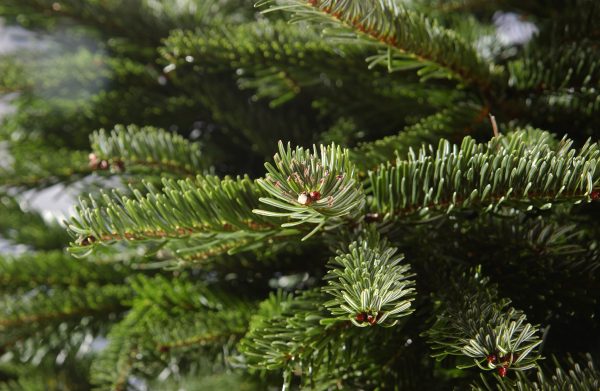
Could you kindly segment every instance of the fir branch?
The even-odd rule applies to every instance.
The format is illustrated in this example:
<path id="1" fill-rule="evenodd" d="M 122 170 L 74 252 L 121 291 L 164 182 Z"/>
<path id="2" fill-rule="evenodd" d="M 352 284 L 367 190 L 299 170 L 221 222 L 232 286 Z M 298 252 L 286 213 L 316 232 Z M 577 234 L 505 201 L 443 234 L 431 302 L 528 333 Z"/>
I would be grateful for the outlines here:
<path id="1" fill-rule="evenodd" d="M 552 150 L 557 151 L 564 147 L 566 144 L 571 145 L 571 141 L 565 138 L 558 140 L 556 134 L 541 129 L 528 126 L 523 127 L 518 127 L 510 130 L 502 135 L 502 145 L 507 148 L 510 148 L 513 143 L 523 143 L 529 147 L 533 147 L 537 145 L 545 145 Z"/>
<path id="2" fill-rule="evenodd" d="M 130 281 L 135 294 L 132 304 L 132 309 L 123 320 L 112 328 L 108 336 L 110 344 L 93 363 L 91 374 L 93 383 L 101 387 L 116 390 L 125 390 L 130 378 L 140 372 L 147 371 L 147 366 L 164 365 L 164 355 L 169 351 L 188 345 L 193 348 L 192 343 L 221 346 L 224 341 L 220 338 L 202 340 L 201 335 L 206 338 L 225 332 L 223 322 L 228 322 L 230 336 L 235 339 L 249 319 L 252 307 L 246 300 L 240 299 L 220 288 L 196 282 L 185 273 L 173 278 L 158 275 L 154 277 L 138 275 Z"/>
<path id="3" fill-rule="evenodd" d="M 161 49 L 161 53 L 164 58 L 179 67 L 187 64 L 194 64 L 194 68 L 206 72 L 217 72 L 228 71 L 241 68 L 247 71 L 263 71 L 273 65 L 290 69 L 306 67 L 315 61 L 326 61 L 333 66 L 339 67 L 339 48 L 327 42 L 320 40 L 317 34 L 290 25 L 281 21 L 269 22 L 264 19 L 255 23 L 244 24 L 237 26 L 222 26 L 200 31 L 189 31 L 177 30 L 173 32 L 165 42 L 165 46 Z M 344 59 L 343 65 L 350 65 L 355 64 L 355 59 Z M 328 59 L 329 55 L 335 58 Z"/>
<path id="4" fill-rule="evenodd" d="M 14 296 L 4 296 L 0 305 L 2 316 L 0 320 L 0 329 L 6 333 L 11 330 L 21 333 L 28 329 L 35 324 L 44 324 L 63 321 L 74 318 L 78 319 L 85 316 L 102 315 L 121 311 L 126 308 L 125 303 L 131 296 L 131 288 L 118 285 L 104 285 L 88 284 L 85 288 L 73 287 L 52 289 L 46 292 L 41 290 L 25 300 L 16 300 Z M 23 291 L 15 294 L 22 295 Z"/>
<path id="5" fill-rule="evenodd" d="M 149 330 L 152 335 L 156 345 L 156 350 L 160 352 L 170 352 L 174 350 L 196 349 L 203 346 L 211 345 L 221 347 L 235 344 L 247 331 L 248 311 L 240 311 L 236 307 L 229 310 L 216 312 L 209 316 L 204 312 L 186 314 L 180 317 L 170 319 L 164 322 L 154 324 Z"/>
<path id="6" fill-rule="evenodd" d="M 11 142 L 6 145 L 8 150 L 7 156 L 8 162 L 0 166 L 0 187 L 5 188 L 17 187 L 26 188 L 36 188 L 47 187 L 59 183 L 67 184 L 79 179 L 92 172 L 87 165 L 87 154 L 82 151 L 74 151 L 63 148 L 57 149 L 47 147 L 37 142 L 29 141 L 27 142 Z"/>
<path id="7" fill-rule="evenodd" d="M 396 255 L 396 248 L 391 247 L 385 240 L 380 240 L 377 234 L 372 234 L 360 241 L 351 243 L 345 253 L 340 252 L 330 263 L 331 269 L 325 277 L 329 284 L 322 290 L 335 298 L 324 304 L 334 316 L 344 320 L 349 320 L 358 327 L 365 327 L 376 325 L 387 327 L 396 325 L 399 318 L 409 315 L 413 310 L 410 303 L 414 298 L 414 281 L 409 280 L 410 265 L 399 264 L 403 259 L 403 255 Z"/>
<path id="8" fill-rule="evenodd" d="M 537 371 L 537 375 L 535 380 L 530 379 L 523 373 L 518 373 L 516 380 L 506 379 L 499 380 L 497 377 L 494 382 L 482 376 L 480 382 L 471 385 L 471 391 L 559 391 L 563 390 L 582 391 L 595 390 L 600 388 L 600 371 L 595 365 L 591 355 L 587 354 L 582 363 L 576 361 L 571 357 L 568 358 L 566 365 L 560 363 L 556 357 L 552 360 L 554 365 L 545 365 Z"/>
<path id="9" fill-rule="evenodd" d="M 73 254 L 96 253 L 92 263 L 79 262 L 57 251 L 0 258 L 0 390 L 6 374 L 4 362 L 31 363 L 9 378 L 16 389 L 92 387 L 85 382 L 63 383 L 61 374 L 83 355 L 95 361 L 90 375 L 98 389 L 169 388 L 213 389 L 239 387 L 248 377 L 221 378 L 238 369 L 252 377 L 244 386 L 270 390 L 278 380 L 268 371 L 283 372 L 285 389 L 432 389 L 465 388 L 479 376 L 484 376 L 474 389 L 523 390 L 599 389 L 598 371 L 587 358 L 587 367 L 571 364 L 540 371 L 541 333 L 531 320 L 543 320 L 550 328 L 544 349 L 563 355 L 598 345 L 599 202 L 600 198 L 600 144 L 584 141 L 582 135 L 596 135 L 600 105 L 596 43 L 598 6 L 594 0 L 570 0 L 567 5 L 507 0 L 502 6 L 526 11 L 540 33 L 526 45 L 495 43 L 496 29 L 488 18 L 498 9 L 482 0 L 434 0 L 401 4 L 399 0 L 267 0 L 271 10 L 291 10 L 294 20 L 308 23 L 292 26 L 255 13 L 245 0 L 129 0 L 3 0 L 0 12 L 8 20 L 44 29 L 75 47 L 88 40 L 88 26 L 94 26 L 92 49 L 49 50 L 40 55 L 0 59 L 0 90 L 20 91 L 1 130 L 0 187 L 11 195 L 24 188 L 74 182 L 96 170 L 131 178 L 131 191 L 93 195 L 83 200 L 69 227 Z M 55 231 L 35 214 L 23 212 L 12 198 L 0 200 L 0 235 L 44 249 L 58 246 L 41 239 Z M 405 132 L 349 150 L 330 145 L 296 149 L 282 144 L 264 179 L 210 177 L 208 162 L 221 171 L 255 175 L 279 138 L 304 147 L 322 139 L 349 144 L 381 138 L 400 128 Z M 94 151 L 90 159 L 80 150 L 92 129 L 112 129 L 115 123 L 154 124 L 157 128 L 122 128 L 93 135 Z M 483 139 L 492 132 L 483 121 L 490 110 L 499 118 L 501 135 L 479 145 L 464 133 Z M 574 142 L 534 128 L 516 129 L 525 124 L 579 133 Z M 105 335 L 110 343 L 105 349 L 88 351 L 81 341 Z M 191 123 L 203 146 L 161 130 L 171 128 L 187 133 Z M 76 37 L 61 35 L 64 16 L 78 23 Z M 327 247 L 340 250 L 326 266 L 321 258 Z M 410 258 L 411 266 L 379 235 L 384 235 Z M 161 72 L 154 57 L 158 51 L 171 64 Z M 283 288 L 258 306 L 253 300 L 278 287 Z M 482 269 L 502 288 L 502 295 L 481 276 Z M 456 6 L 478 12 L 449 15 L 445 11 Z M 419 295 L 414 294 L 412 270 L 418 270 Z M 430 359 L 426 341 L 443 364 Z M 507 295 L 528 313 L 511 308 Z M 463 275 L 463 265 L 482 265 Z M 321 40 L 314 27 L 328 27 Z M 299 246 L 298 239 L 312 235 L 312 241 Z"/>
<path id="10" fill-rule="evenodd" d="M 467 272 L 460 278 L 450 282 L 450 289 L 443 293 L 443 299 L 438 304 L 439 308 L 434 325 L 425 333 L 434 352 L 433 356 L 440 360 L 452 355 L 466 358 L 459 367 L 477 366 L 483 370 L 497 370 L 500 376 L 504 377 L 509 369 L 522 371 L 533 368 L 540 357 L 535 349 L 543 342 L 539 337 L 537 327 L 527 323 L 526 317 L 522 312 L 509 307 L 510 300 L 500 298 L 495 287 L 489 285 L 487 279 L 481 277 L 481 269 L 473 272 Z"/>
<path id="11" fill-rule="evenodd" d="M 68 390 L 87 389 L 91 388 L 88 379 L 88 375 L 90 364 L 90 354 L 75 360 L 70 360 L 62 365 L 57 365 L 55 356 L 50 360 L 43 360 L 38 363 L 4 363 L 0 365 L 0 391 L 6 391 L 39 390 L 50 390 L 57 389 Z"/>
<path id="12" fill-rule="evenodd" d="M 244 10 L 240 10 L 239 1 L 233 0 L 226 0 L 218 7 L 212 7 L 210 3 L 195 4 L 175 3 L 169 0 L 150 1 L 146 0 L 131 0 L 127 2 L 108 2 L 101 0 L 89 0 L 83 3 L 78 0 L 64 0 L 59 3 L 48 0 L 7 0 L 2 6 L 2 10 L 7 14 L 23 15 L 47 19 L 56 19 L 64 17 L 74 20 L 80 24 L 96 28 L 106 38 L 126 38 L 133 44 L 147 48 L 158 44 L 160 39 L 166 37 L 171 29 L 187 27 L 192 28 L 200 24 L 207 24 L 212 21 L 225 19 L 229 17 L 238 18 L 251 13 Z"/>
<path id="13" fill-rule="evenodd" d="M 516 133 L 509 138 L 497 137 L 485 144 L 476 144 L 474 140 L 466 137 L 459 148 L 442 139 L 435 154 L 431 154 L 423 147 L 418 155 L 409 154 L 408 160 L 399 160 L 395 163 L 382 166 L 376 172 L 369 172 L 369 186 L 372 190 L 375 211 L 392 216 L 416 216 L 422 218 L 435 213 L 449 213 L 454 209 L 475 208 L 487 211 L 496 210 L 503 205 L 527 208 L 537 207 L 547 208 L 556 202 L 578 202 L 598 199 L 597 190 L 600 184 L 600 150 L 598 144 L 588 142 L 577 152 L 571 148 L 572 141 L 564 139 L 557 150 L 546 144 L 527 144 L 527 133 Z"/>
<path id="14" fill-rule="evenodd" d="M 271 106 L 278 106 L 290 100 L 300 93 L 302 89 L 322 83 L 325 75 L 334 80 L 342 80 L 355 83 L 366 75 L 372 77 L 362 60 L 366 54 L 352 46 L 342 47 L 323 40 L 316 34 L 307 29 L 295 28 L 281 21 L 269 22 L 263 20 L 236 26 L 221 26 L 196 32 L 184 31 L 176 31 L 172 33 L 161 50 L 163 57 L 171 63 L 177 66 L 177 73 L 181 69 L 191 68 L 196 72 L 215 74 L 222 72 L 234 72 L 239 76 L 238 85 L 243 89 L 250 88 L 256 90 L 255 99 L 267 97 L 271 99 Z M 314 66 L 318 62 L 320 73 L 314 73 Z"/>
<path id="15" fill-rule="evenodd" d="M 352 327 L 351 321 L 338 321 L 330 322 L 331 316 L 323 306 L 329 295 L 318 289 L 304 291 L 293 298 L 288 295 L 273 295 L 260 306 L 259 313 L 253 317 L 248 334 L 242 340 L 238 346 L 244 357 L 244 363 L 251 368 L 270 371 L 283 371 L 283 387 L 289 387 L 293 380 L 293 376 L 299 376 L 303 387 L 318 390 L 327 390 L 333 387 L 354 389 L 364 387 L 368 388 L 398 383 L 392 380 L 390 384 L 383 378 L 380 365 L 373 364 L 374 357 L 381 358 L 378 346 L 393 346 L 399 335 L 391 333 L 400 328 L 375 328 L 367 329 Z"/>
<path id="16" fill-rule="evenodd" d="M 51 251 L 40 253 L 25 253 L 17 257 L 5 256 L 0 256 L 0 292 L 11 292 L 25 288 L 60 287 L 83 287 L 91 282 L 102 284 L 123 282 L 128 273 L 126 267 L 106 264 L 96 264 L 92 262 L 86 262 L 78 261 L 61 251 Z"/>
<path id="17" fill-rule="evenodd" d="M 255 209 L 254 213 L 265 216 L 274 217 L 284 217 L 294 221 L 282 224 L 282 227 L 292 227 L 305 223 L 318 224 L 304 239 L 309 237 L 326 224 L 329 220 L 345 216 L 353 216 L 362 208 L 364 201 L 364 195 L 358 182 L 354 165 L 349 161 L 349 152 L 334 145 L 325 147 L 321 146 L 319 151 L 315 145 L 312 151 L 299 147 L 293 150 L 289 144 L 286 149 L 281 141 L 279 147 L 279 153 L 274 156 L 275 165 L 265 164 L 268 172 L 265 179 L 260 179 L 256 182 L 270 195 L 275 198 L 261 197 L 260 201 L 268 205 L 285 210 L 285 212 L 275 212 L 267 210 Z"/>
<path id="18" fill-rule="evenodd" d="M 578 132 L 579 135 L 584 136 L 592 135 L 597 138 L 598 134 L 597 131 L 598 127 L 597 122 L 589 119 L 595 119 L 594 114 L 600 110 L 600 97 L 597 92 L 598 87 L 582 87 L 580 88 L 569 88 L 555 91 L 549 90 L 534 95 L 530 94 L 524 97 L 521 104 L 529 106 L 526 110 L 535 112 L 536 119 L 541 122 L 549 121 L 547 126 L 551 126 L 558 118 L 563 123 L 567 124 Z M 523 111 L 518 111 L 517 114 L 523 117 Z"/>
<path id="19" fill-rule="evenodd" d="M 291 229 L 278 230 L 254 231 L 238 231 L 201 235 L 196 235 L 188 239 L 181 245 L 177 246 L 173 246 L 178 257 L 184 262 L 194 264 L 198 263 L 204 266 L 210 261 L 218 260 L 219 255 L 226 254 L 230 256 L 238 253 L 260 249 L 267 242 L 274 253 L 278 247 L 284 246 L 295 240 L 300 231 Z"/>
<path id="20" fill-rule="evenodd" d="M 125 391 L 128 379 L 133 369 L 134 362 L 136 358 L 141 332 L 141 326 L 148 311 L 148 306 L 134 307 L 119 324 L 115 325 L 107 336 L 110 342 L 107 347 L 103 350 L 93 362 L 90 372 L 91 382 L 96 386 L 105 389 L 109 389 L 113 391 Z"/>
<path id="21" fill-rule="evenodd" d="M 375 58 L 374 62 L 387 62 L 390 71 L 394 70 L 393 63 L 396 55 L 416 60 L 426 67 L 428 73 L 433 74 L 443 68 L 466 83 L 476 85 L 483 91 L 487 91 L 492 81 L 490 70 L 481 59 L 475 50 L 453 31 L 442 28 L 422 15 L 401 7 L 391 0 L 371 0 L 367 1 L 357 0 L 344 1 L 338 0 L 286 0 L 270 6 L 265 12 L 283 10 L 294 13 L 294 21 L 301 20 L 315 21 L 343 28 L 351 32 L 358 38 L 366 38 L 375 46 L 389 49 L 386 54 Z M 257 6 L 274 3 L 273 0 L 257 2 Z"/>
<path id="22" fill-rule="evenodd" d="M 507 67 L 509 74 L 509 84 L 513 89 L 539 92 L 547 90 L 553 91 L 588 87 L 599 88 L 600 72 L 600 54 L 597 49 L 589 46 L 589 42 L 584 41 L 553 47 L 550 51 L 546 50 L 532 53 L 525 57 L 510 62 Z"/>
<path id="23" fill-rule="evenodd" d="M 147 123 L 164 127 L 177 126 L 184 129 L 199 117 L 206 115 L 191 98 L 176 94 L 171 86 L 157 83 L 160 73 L 156 66 L 152 66 L 153 60 L 101 54 L 89 48 L 81 47 L 71 51 L 60 45 L 58 49 L 50 48 L 34 55 L 26 55 L 18 65 L 24 74 L 21 80 L 27 87 L 10 104 L 17 110 L 4 118 L 1 132 L 8 139 L 10 134 L 23 132 L 20 140 L 37 140 L 46 147 L 67 147 L 73 149 L 87 149 L 89 134 L 101 127 L 111 129 L 118 123 Z M 87 157 L 81 162 L 87 166 Z"/>
<path id="24" fill-rule="evenodd" d="M 324 325 L 321 321 L 328 318 L 327 314 L 321 306 L 326 296 L 317 290 L 304 291 L 297 297 L 287 302 L 280 314 L 270 318 L 263 317 L 261 321 L 253 319 L 253 327 L 239 344 L 239 349 L 243 352 L 247 364 L 250 368 L 273 370 L 284 369 L 284 384 L 291 382 L 291 373 L 296 365 L 312 365 L 315 369 L 329 360 L 333 360 L 343 347 L 343 340 L 350 337 L 347 333 L 352 331 L 350 322 L 338 322 L 334 324 Z"/>
<path id="25" fill-rule="evenodd" d="M 0 220 L 0 235 L 4 238 L 14 243 L 24 244 L 32 247 L 37 250 L 49 250 L 62 248 L 68 240 L 68 236 L 63 227 L 54 221 L 49 222 L 45 221 L 41 215 L 33 211 L 24 210 L 16 199 L 8 195 L 2 195 L 0 192 L 0 214 L 2 217 Z"/>
<path id="26" fill-rule="evenodd" d="M 153 278 L 139 276 L 131 283 L 138 296 L 137 300 L 145 305 L 151 304 L 155 320 L 148 320 L 145 332 L 152 336 L 152 343 L 158 352 L 166 352 L 172 349 L 189 348 L 210 345 L 220 346 L 227 341 L 231 345 L 244 334 L 252 311 L 254 307 L 250 302 L 236 297 L 216 286 L 211 287 L 191 280 L 188 275 L 184 274 L 174 279 L 168 279 L 160 275 Z"/>
<path id="27" fill-rule="evenodd" d="M 247 301 L 233 296 L 227 292 L 217 288 L 195 282 L 186 274 L 184 273 L 176 278 L 169 279 L 164 276 L 160 275 L 151 278 L 143 275 L 138 275 L 130 280 L 131 286 L 137 295 L 137 300 L 142 302 L 146 305 L 151 304 L 171 313 L 178 311 L 184 312 L 193 311 L 221 311 L 228 307 L 234 307 L 241 308 L 248 305 Z"/>
<path id="28" fill-rule="evenodd" d="M 135 199 L 123 196 L 116 191 L 112 197 L 105 195 L 102 207 L 92 198 L 88 201 L 82 200 L 75 216 L 71 218 L 68 228 L 77 241 L 72 248 L 78 254 L 77 247 L 84 252 L 100 244 L 118 241 L 163 240 L 192 237 L 196 235 L 237 233 L 276 233 L 273 220 L 252 213 L 253 208 L 258 207 L 258 198 L 266 194 L 247 177 L 234 179 L 227 177 L 221 179 L 215 176 L 199 176 L 194 179 L 178 180 L 163 179 L 163 188 L 161 192 L 148 185 L 148 194 L 144 195 L 139 190 L 133 190 Z"/>
<path id="29" fill-rule="evenodd" d="M 252 95 L 244 91 L 240 91 L 233 78 L 229 75 L 218 77 L 203 77 L 200 81 L 197 77 L 197 73 L 171 72 L 169 76 L 174 85 L 189 95 L 196 106 L 198 102 L 209 112 L 210 117 L 223 133 L 219 150 L 212 154 L 219 158 L 221 162 L 230 154 L 240 150 L 244 152 L 244 163 L 238 167 L 246 172 L 253 167 L 250 163 L 256 164 L 259 170 L 265 158 L 272 155 L 273 145 L 280 139 L 285 139 L 301 144 L 309 143 L 313 140 L 314 136 L 324 126 L 310 117 L 316 111 L 304 102 L 294 105 L 287 105 L 274 108 L 265 102 L 252 100 Z M 260 163 L 253 161 L 258 156 Z M 237 149 L 232 152 L 234 145 Z"/>
<path id="30" fill-rule="evenodd" d="M 392 160 L 397 157 L 401 159 L 405 158 L 411 148 L 417 150 L 425 144 L 437 144 L 441 138 L 451 138 L 469 133 L 473 128 L 485 119 L 488 113 L 488 108 L 471 103 L 462 103 L 425 118 L 413 125 L 408 126 L 396 135 L 388 136 L 372 142 L 363 143 L 351 151 L 351 159 L 363 170 L 375 169 L 378 165 Z"/>
<path id="31" fill-rule="evenodd" d="M 126 126 L 118 125 L 109 133 L 103 129 L 92 134 L 90 140 L 93 152 L 90 163 L 95 169 L 110 169 L 115 172 L 130 171 L 154 172 L 160 174 L 172 173 L 176 176 L 192 176 L 206 171 L 208 166 L 202 158 L 199 144 L 191 142 L 178 135 L 151 127 L 139 128 L 133 125 Z M 106 162 L 103 168 L 102 162 Z"/>

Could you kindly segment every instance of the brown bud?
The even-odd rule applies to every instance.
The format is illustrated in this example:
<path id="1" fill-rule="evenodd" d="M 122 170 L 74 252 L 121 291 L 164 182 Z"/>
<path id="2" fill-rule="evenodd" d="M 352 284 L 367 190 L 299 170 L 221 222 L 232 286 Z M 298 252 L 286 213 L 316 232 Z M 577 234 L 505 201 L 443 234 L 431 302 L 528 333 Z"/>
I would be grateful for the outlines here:
<path id="1" fill-rule="evenodd" d="M 508 369 L 505 367 L 499 367 L 498 370 L 498 375 L 501 377 L 505 377 L 507 375 Z"/>
<path id="2" fill-rule="evenodd" d="M 90 245 L 96 241 L 96 239 L 95 237 L 90 235 L 86 237 L 81 240 L 81 244 L 82 246 L 86 246 Z"/>
<path id="3" fill-rule="evenodd" d="M 365 222 L 369 223 L 374 222 L 378 222 L 380 219 L 380 215 L 377 213 L 367 213 L 365 216 Z"/>
<path id="4" fill-rule="evenodd" d="M 123 161 L 119 160 L 118 160 L 114 162 L 113 165 L 114 170 L 118 172 L 122 172 L 125 171 L 125 165 Z"/>
<path id="5" fill-rule="evenodd" d="M 313 191 L 309 194 L 312 201 L 318 201 L 321 197 L 321 195 L 319 191 Z"/>

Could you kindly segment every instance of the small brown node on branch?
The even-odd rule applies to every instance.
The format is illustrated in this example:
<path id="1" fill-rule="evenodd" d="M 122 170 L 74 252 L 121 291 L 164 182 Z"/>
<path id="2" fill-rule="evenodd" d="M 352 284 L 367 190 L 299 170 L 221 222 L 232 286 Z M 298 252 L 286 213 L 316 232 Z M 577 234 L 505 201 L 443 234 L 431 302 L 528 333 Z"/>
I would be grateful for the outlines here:
<path id="1" fill-rule="evenodd" d="M 124 172 L 125 170 L 125 166 L 124 162 L 120 160 L 116 160 L 112 165 L 114 170 L 117 172 Z"/>
<path id="2" fill-rule="evenodd" d="M 170 347 L 166 345 L 161 345 L 158 350 L 162 353 L 166 353 L 170 351 Z"/>
<path id="3" fill-rule="evenodd" d="M 365 216 L 365 222 L 369 223 L 376 222 L 380 221 L 381 217 L 380 217 L 379 213 L 367 213 Z"/>
<path id="4" fill-rule="evenodd" d="M 88 246 L 92 244 L 96 241 L 96 238 L 94 236 L 90 235 L 90 236 L 85 237 L 81 240 L 80 244 L 83 246 Z"/>

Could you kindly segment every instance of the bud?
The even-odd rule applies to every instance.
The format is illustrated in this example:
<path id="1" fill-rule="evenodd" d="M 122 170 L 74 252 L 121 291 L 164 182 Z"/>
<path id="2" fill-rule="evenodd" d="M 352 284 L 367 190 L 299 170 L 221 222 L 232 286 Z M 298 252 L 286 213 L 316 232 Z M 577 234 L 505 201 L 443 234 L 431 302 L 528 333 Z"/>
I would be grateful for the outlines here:
<path id="1" fill-rule="evenodd" d="M 93 153 L 90 153 L 88 156 L 89 160 L 89 164 L 90 168 L 95 169 L 97 168 L 99 162 L 98 159 L 97 155 Z"/>
<path id="2" fill-rule="evenodd" d="M 501 377 L 505 377 L 507 375 L 508 369 L 505 367 L 499 367 L 498 370 L 498 375 Z"/>
<path id="3" fill-rule="evenodd" d="M 377 319 L 376 317 L 372 315 L 368 315 L 367 318 L 368 323 L 371 325 L 375 325 L 377 323 Z"/>
<path id="4" fill-rule="evenodd" d="M 312 201 L 310 197 L 306 192 L 302 192 L 298 197 L 297 202 L 302 205 L 308 206 L 311 202 Z"/>

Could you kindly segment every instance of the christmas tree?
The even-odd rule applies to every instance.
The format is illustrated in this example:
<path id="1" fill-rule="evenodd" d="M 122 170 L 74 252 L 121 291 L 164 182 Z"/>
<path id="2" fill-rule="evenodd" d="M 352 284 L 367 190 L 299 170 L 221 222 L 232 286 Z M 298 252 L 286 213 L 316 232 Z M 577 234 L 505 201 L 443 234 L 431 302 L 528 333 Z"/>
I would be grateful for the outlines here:
<path id="1" fill-rule="evenodd" d="M 600 350 L 600 132 L 600 53 L 599 6 L 595 0 L 538 1 L 422 0 L 212 0 L 0 0 L 0 12 L 7 26 L 20 26 L 35 34 L 32 45 L 0 54 L 0 94 L 12 107 L 0 126 L 0 236 L 21 250 L 0 254 L 0 390 L 342 390 L 600 390 L 600 371 L 594 363 Z M 80 196 L 72 215 L 62 221 L 50 220 L 24 202 L 24 195 L 55 187 Z"/>

